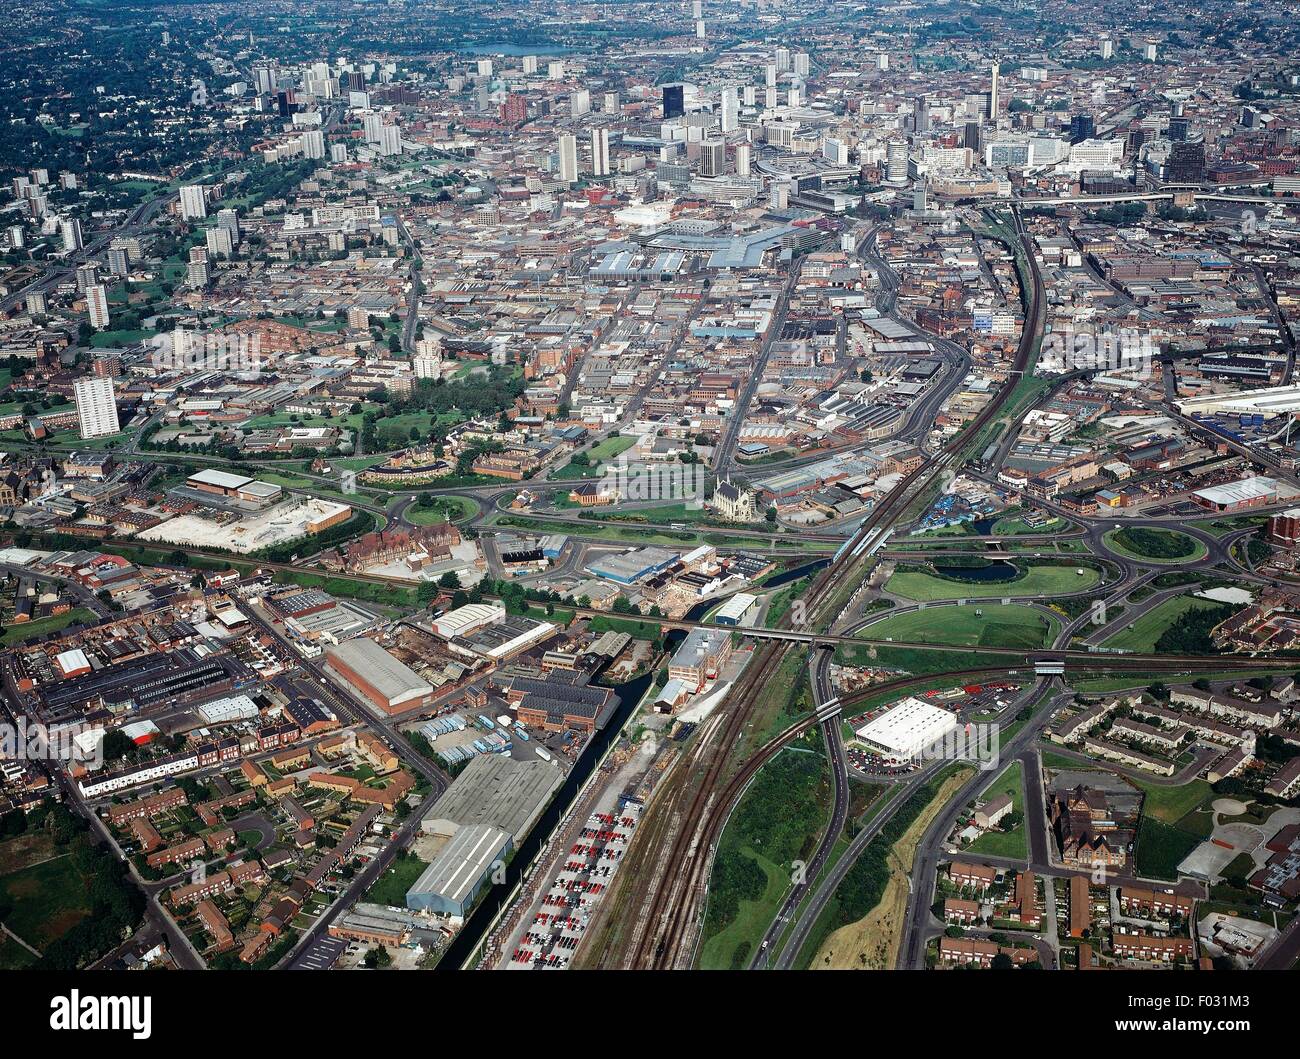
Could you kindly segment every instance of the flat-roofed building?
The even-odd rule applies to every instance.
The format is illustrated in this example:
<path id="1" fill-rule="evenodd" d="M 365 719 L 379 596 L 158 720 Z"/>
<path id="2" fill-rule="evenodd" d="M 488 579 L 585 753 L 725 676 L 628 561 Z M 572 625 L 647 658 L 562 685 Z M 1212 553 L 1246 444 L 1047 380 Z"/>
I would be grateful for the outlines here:
<path id="1" fill-rule="evenodd" d="M 488 824 L 503 829 L 519 844 L 529 831 L 563 780 L 563 772 L 555 763 L 538 760 L 518 760 L 499 754 L 482 754 L 474 757 L 452 784 L 438 799 L 421 825 L 427 833 L 451 835 L 465 825 Z"/>
<path id="2" fill-rule="evenodd" d="M 857 736 L 865 744 L 881 753 L 890 763 L 914 761 L 927 749 L 954 731 L 957 726 L 957 718 L 952 712 L 931 705 L 913 697 L 908 697 L 857 730 Z"/>
<path id="3" fill-rule="evenodd" d="M 328 648 L 326 652 L 327 667 L 359 693 L 375 709 L 386 714 L 400 713 L 426 704 L 434 693 L 433 686 L 373 640 L 365 638 L 356 638 Z"/>
<path id="4" fill-rule="evenodd" d="M 511 836 L 506 832 L 493 826 L 476 824 L 461 827 L 406 893 L 407 908 L 464 918 L 483 885 L 497 866 L 503 864 L 506 855 L 512 847 Z"/>

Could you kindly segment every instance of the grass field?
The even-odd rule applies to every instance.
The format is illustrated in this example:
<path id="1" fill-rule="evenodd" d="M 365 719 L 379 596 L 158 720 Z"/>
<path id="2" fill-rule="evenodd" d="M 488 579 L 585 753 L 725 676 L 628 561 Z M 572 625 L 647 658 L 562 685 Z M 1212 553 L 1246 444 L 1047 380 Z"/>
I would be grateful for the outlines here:
<path id="1" fill-rule="evenodd" d="M 404 516 L 412 525 L 423 526 L 437 524 L 447 521 L 462 522 L 478 514 L 480 509 L 477 502 L 467 497 L 446 495 L 436 497 L 432 506 L 424 507 L 417 504 L 408 507 Z"/>
<path id="2" fill-rule="evenodd" d="M 1213 601 L 1187 596 L 1169 598 L 1133 621 L 1132 628 L 1126 628 L 1105 639 L 1103 646 L 1139 652 L 1153 651 L 1162 634 L 1190 613 L 1201 610 L 1212 609 L 1221 605 Z"/>
<path id="3" fill-rule="evenodd" d="M 405 907 L 405 895 L 429 864 L 407 851 L 402 851 L 393 863 L 367 892 L 364 900 L 372 902 L 401 908 Z"/>
<path id="4" fill-rule="evenodd" d="M 1061 532 L 1069 525 L 1066 519 L 1058 516 L 1049 520 L 1041 526 L 1032 526 L 1019 517 L 1008 517 L 1000 519 L 993 525 L 992 532 L 997 535 L 1024 535 L 1045 534 Z"/>
<path id="5" fill-rule="evenodd" d="M 1176 531 L 1164 530 L 1149 530 L 1145 531 L 1168 544 L 1172 550 L 1181 550 L 1182 554 L 1175 556 L 1161 556 L 1147 553 L 1136 548 L 1125 545 L 1121 536 L 1127 531 L 1113 529 L 1102 535 L 1105 547 L 1118 554 L 1152 564 L 1165 565 L 1181 565 L 1203 559 L 1207 553 L 1205 545 L 1197 539 Z"/>
<path id="6" fill-rule="evenodd" d="M 92 612 L 85 608 L 78 607 L 61 614 L 35 619 L 31 621 L 8 626 L 0 634 L 0 646 L 8 646 L 58 631 L 72 624 L 91 621 L 95 618 Z"/>
<path id="7" fill-rule="evenodd" d="M 968 847 L 969 851 L 994 856 L 1022 858 L 1027 856 L 1027 830 L 1024 818 L 1023 775 L 1021 761 L 1015 761 L 998 776 L 981 795 L 982 801 L 1004 794 L 1011 795 L 1014 811 L 1021 814 L 1022 820 L 1013 830 L 1006 832 L 994 828 L 979 837 Z"/>
<path id="8" fill-rule="evenodd" d="M 942 644 L 957 646 L 982 646 L 1006 648 L 1036 648 L 1049 646 L 1060 628 L 1060 622 L 1024 605 L 995 605 L 932 608 L 889 616 L 863 630 L 863 638 Z"/>
<path id="9" fill-rule="evenodd" d="M 56 850 L 49 854 L 53 859 L 39 860 L 27 866 L 0 876 L 0 890 L 13 906 L 4 924 L 29 944 L 40 950 L 66 933 L 91 913 L 90 902 L 83 879 L 76 872 L 71 858 Z"/>
<path id="10" fill-rule="evenodd" d="M 739 900 L 736 916 L 724 929 L 708 938 L 701 947 L 698 965 L 703 970 L 743 969 L 755 937 L 761 938 L 779 909 L 781 902 L 790 886 L 790 870 L 784 870 L 748 846 L 743 846 L 738 852 L 758 865 L 766 879 L 765 889 L 756 900 Z"/>
<path id="11" fill-rule="evenodd" d="M 586 464 L 575 464 L 571 462 L 551 473 L 548 477 L 553 480 L 568 480 L 600 477 L 602 473 L 601 463 L 612 460 L 636 444 L 637 438 L 633 436 L 616 435 L 604 439 L 586 451 L 590 462 Z"/>
<path id="12" fill-rule="evenodd" d="M 1152 817 L 1144 814 L 1139 825 L 1135 851 L 1136 868 L 1139 876 L 1172 881 L 1177 877 L 1177 865 L 1200 843 L 1197 837 Z"/>
<path id="13" fill-rule="evenodd" d="M 1131 780 L 1145 795 L 1142 811 L 1144 816 L 1150 816 L 1170 825 L 1176 823 L 1211 797 L 1213 790 L 1210 784 L 1201 780 L 1194 780 L 1178 786 L 1164 785 L 1142 780 Z"/>
<path id="14" fill-rule="evenodd" d="M 1036 597 L 1052 598 L 1071 593 L 1082 592 L 1095 587 L 1101 580 L 1100 572 L 1093 567 L 1037 564 L 1030 563 L 1023 575 L 1011 581 L 997 582 L 960 582 L 917 571 L 898 571 L 890 578 L 885 587 L 891 594 L 918 601 L 932 601 L 971 598 Z"/>

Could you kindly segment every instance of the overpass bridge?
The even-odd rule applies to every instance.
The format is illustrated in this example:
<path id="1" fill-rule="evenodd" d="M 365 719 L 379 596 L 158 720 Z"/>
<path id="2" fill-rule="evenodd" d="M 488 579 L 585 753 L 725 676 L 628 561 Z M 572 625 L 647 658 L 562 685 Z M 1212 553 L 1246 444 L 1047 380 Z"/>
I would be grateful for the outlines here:
<path id="1" fill-rule="evenodd" d="M 1300 200 L 1269 196 L 1231 195 L 1198 186 L 1171 186 L 1165 189 L 1090 195 L 1074 195 L 1038 198 L 989 198 L 977 200 L 976 205 L 981 208 L 1005 208 L 1011 204 L 1023 207 L 1078 205 L 1101 205 L 1134 202 L 1150 202 L 1166 200 L 1179 204 L 1201 202 L 1219 202 L 1267 205 L 1271 206 L 1290 204 L 1300 206 Z"/>

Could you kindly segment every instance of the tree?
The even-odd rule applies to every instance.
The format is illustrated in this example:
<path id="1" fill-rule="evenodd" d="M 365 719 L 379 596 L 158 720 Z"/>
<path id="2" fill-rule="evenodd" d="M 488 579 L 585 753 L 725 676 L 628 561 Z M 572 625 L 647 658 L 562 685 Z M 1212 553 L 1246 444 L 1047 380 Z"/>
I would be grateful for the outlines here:
<path id="1" fill-rule="evenodd" d="M 367 951 L 364 958 L 364 965 L 368 968 L 372 969 L 388 967 L 392 962 L 391 956 L 385 946 L 381 945 Z"/>
<path id="2" fill-rule="evenodd" d="M 993 957 L 990 965 L 991 969 L 1002 970 L 1014 969 L 1014 964 L 1011 958 L 1005 953 L 999 952 Z"/>

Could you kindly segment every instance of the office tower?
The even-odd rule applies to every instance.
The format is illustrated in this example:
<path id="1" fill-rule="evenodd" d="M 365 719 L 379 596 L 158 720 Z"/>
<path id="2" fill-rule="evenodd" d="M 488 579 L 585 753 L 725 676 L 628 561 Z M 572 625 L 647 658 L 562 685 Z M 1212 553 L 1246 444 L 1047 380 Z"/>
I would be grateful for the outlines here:
<path id="1" fill-rule="evenodd" d="M 91 326 L 98 330 L 104 330 L 109 327 L 110 319 L 105 287 L 99 284 L 95 284 L 88 287 L 85 292 L 88 314 Z"/>
<path id="2" fill-rule="evenodd" d="M 810 58 L 807 52 L 799 52 L 794 55 L 793 60 L 793 71 L 796 77 L 807 78 L 810 67 Z"/>
<path id="3" fill-rule="evenodd" d="M 926 211 L 928 207 L 927 196 L 927 186 L 923 183 L 916 185 L 913 191 L 913 211 L 922 213 Z"/>
<path id="4" fill-rule="evenodd" d="M 1103 39 L 1101 42 L 1101 58 L 1108 61 L 1113 55 L 1113 41 L 1109 39 Z"/>
<path id="5" fill-rule="evenodd" d="M 976 121 L 967 121 L 964 126 L 963 141 L 963 147 L 976 151 L 980 150 L 980 124 Z"/>
<path id="6" fill-rule="evenodd" d="M 996 121 L 999 102 L 998 98 L 1000 66 L 998 63 L 993 63 L 991 71 L 991 87 L 989 95 L 988 117 L 992 121 Z"/>
<path id="7" fill-rule="evenodd" d="M 303 153 L 307 159 L 323 159 L 325 155 L 325 144 L 323 132 L 319 129 L 305 130 L 302 135 Z"/>
<path id="8" fill-rule="evenodd" d="M 908 173 L 908 150 L 907 143 L 902 140 L 892 140 L 887 144 L 886 155 L 886 182 L 893 184 L 906 184 Z"/>
<path id="9" fill-rule="evenodd" d="M 538 64 L 538 59 L 535 55 L 523 56 L 522 64 L 523 75 L 530 76 L 537 74 Z"/>
<path id="10" fill-rule="evenodd" d="M 111 246 L 107 252 L 107 263 L 110 274 L 117 277 L 126 277 L 129 272 L 129 259 L 125 249 Z"/>
<path id="11" fill-rule="evenodd" d="M 72 218 L 62 221 L 60 227 L 64 250 L 70 252 L 80 251 L 84 246 L 84 241 L 80 219 Z"/>
<path id="12" fill-rule="evenodd" d="M 1190 128 L 1190 123 L 1188 118 L 1175 116 L 1170 119 L 1168 133 L 1168 138 L 1172 141 L 1178 142 L 1187 141 Z"/>
<path id="13" fill-rule="evenodd" d="M 367 89 L 366 76 L 363 70 L 354 70 L 347 73 L 346 84 L 349 91 L 363 92 Z"/>
<path id="14" fill-rule="evenodd" d="M 202 185 L 187 185 L 180 188 L 180 202 L 182 219 L 187 221 L 205 219 L 207 214 L 205 190 Z"/>
<path id="15" fill-rule="evenodd" d="M 739 176 L 746 177 L 750 176 L 751 172 L 751 147 L 748 143 L 737 144 L 736 151 L 736 171 Z"/>
<path id="16" fill-rule="evenodd" d="M 1164 169 L 1164 179 L 1165 183 L 1198 184 L 1205 180 L 1205 145 L 1202 139 L 1192 141 L 1176 142 L 1172 144 Z"/>
<path id="17" fill-rule="evenodd" d="M 194 288 L 202 288 L 207 286 L 211 278 L 211 274 L 208 253 L 205 247 L 191 247 L 187 269 L 187 283 Z"/>
<path id="18" fill-rule="evenodd" d="M 722 89 L 720 104 L 720 126 L 722 133 L 726 134 L 735 131 L 738 127 L 738 111 L 739 107 L 736 87 L 729 86 Z"/>
<path id="19" fill-rule="evenodd" d="M 84 377 L 74 382 L 74 398 L 79 420 L 81 439 L 87 439 L 119 433 L 120 429 L 112 379 L 102 377 Z"/>
<path id="20" fill-rule="evenodd" d="M 784 181 L 777 181 L 772 183 L 770 190 L 770 205 L 772 209 L 784 209 L 788 208 L 789 202 L 789 194 L 790 188 L 788 183 Z"/>
<path id="21" fill-rule="evenodd" d="M 298 108 L 294 93 L 289 90 L 282 90 L 276 93 L 277 112 L 281 118 L 289 118 Z"/>
<path id="22" fill-rule="evenodd" d="M 832 164 L 838 166 L 846 166 L 849 159 L 848 145 L 839 139 L 827 138 L 823 140 L 822 151 L 823 157 Z"/>
<path id="23" fill-rule="evenodd" d="M 1069 136 L 1071 143 L 1078 143 L 1091 138 L 1095 135 L 1095 123 L 1091 114 L 1076 114 L 1071 119 L 1069 130 Z"/>
<path id="24" fill-rule="evenodd" d="M 578 181 L 576 138 L 572 133 L 566 133 L 559 136 L 557 149 L 558 159 L 558 179 L 563 183 L 572 184 Z"/>
<path id="25" fill-rule="evenodd" d="M 678 83 L 674 84 L 667 84 L 662 87 L 662 99 L 663 117 L 667 119 L 679 117 L 685 114 L 684 103 L 684 85 Z"/>
<path id="26" fill-rule="evenodd" d="M 593 175 L 597 177 L 609 176 L 611 173 L 609 153 L 609 134 L 606 128 L 596 128 L 591 130 L 591 146 L 592 168 Z"/>
<path id="27" fill-rule="evenodd" d="M 914 103 L 913 126 L 916 134 L 924 134 L 929 132 L 930 125 L 928 100 L 923 95 L 915 98 Z"/>
<path id="28" fill-rule="evenodd" d="M 725 143 L 720 140 L 705 141 L 701 146 L 700 161 L 700 176 L 705 177 L 714 177 L 721 176 L 725 170 Z"/>
<path id="29" fill-rule="evenodd" d="M 590 112 L 590 95 L 589 91 L 585 89 L 576 90 L 570 94 L 570 112 L 572 116 L 577 117 L 584 116 Z"/>

